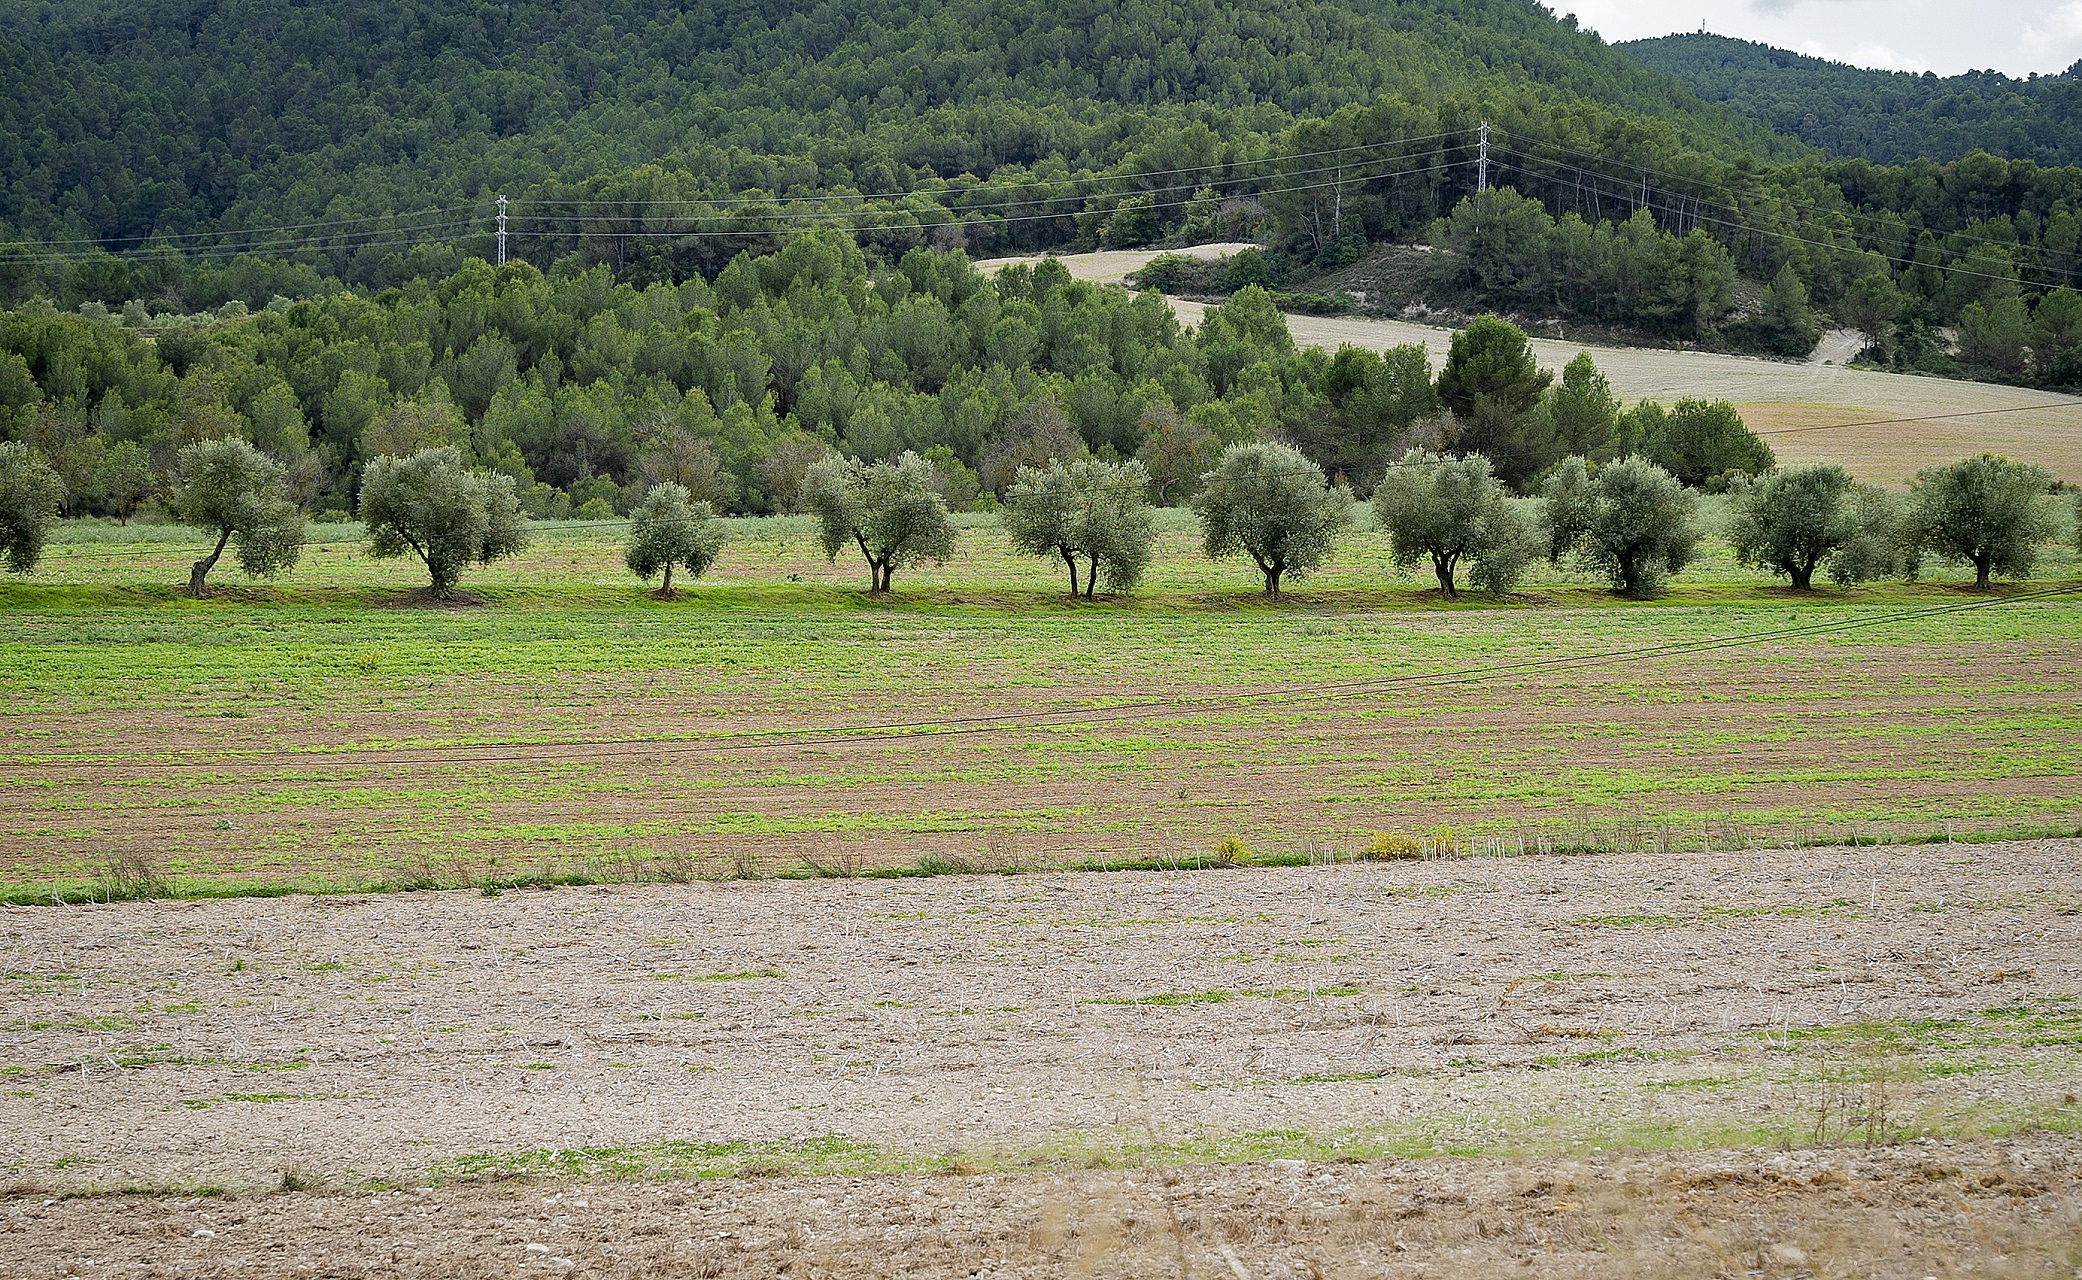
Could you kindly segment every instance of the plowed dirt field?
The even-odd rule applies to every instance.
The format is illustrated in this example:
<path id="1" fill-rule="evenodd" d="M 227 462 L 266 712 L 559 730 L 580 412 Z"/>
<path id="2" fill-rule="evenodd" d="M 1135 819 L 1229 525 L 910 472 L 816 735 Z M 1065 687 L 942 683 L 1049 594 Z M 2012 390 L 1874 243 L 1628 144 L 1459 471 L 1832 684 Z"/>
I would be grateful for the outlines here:
<path id="1" fill-rule="evenodd" d="M 1974 846 L 1472 859 L 1309 868 L 597 888 L 8 909 L 4 1023 L 6 1160 L 0 1271 L 10 1275 L 1395 1275 L 1592 1274 L 2065 1275 L 2076 1261 L 2082 1031 L 2081 841 Z"/>

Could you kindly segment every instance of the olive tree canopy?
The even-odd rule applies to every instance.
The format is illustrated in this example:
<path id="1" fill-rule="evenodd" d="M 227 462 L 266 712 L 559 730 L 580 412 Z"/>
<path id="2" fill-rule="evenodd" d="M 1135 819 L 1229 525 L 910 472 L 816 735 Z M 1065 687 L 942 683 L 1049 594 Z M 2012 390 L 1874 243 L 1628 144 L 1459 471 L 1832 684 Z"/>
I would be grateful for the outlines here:
<path id="1" fill-rule="evenodd" d="M 1568 458 L 1550 478 L 1546 490 L 1550 556 L 1556 560 L 1573 548 L 1584 568 L 1607 576 L 1616 590 L 1637 597 L 1657 594 L 1668 576 L 1681 571 L 1696 558 L 1700 536 L 1694 523 L 1695 499 L 1671 474 L 1645 458 L 1630 456 L 1591 473 L 1580 458 Z"/>
<path id="2" fill-rule="evenodd" d="M 26 442 L 0 443 L 0 555 L 9 571 L 26 575 L 36 567 L 66 492 L 61 478 Z"/>
<path id="3" fill-rule="evenodd" d="M 1950 561 L 1973 564 L 1978 588 L 1988 588 L 1992 573 L 2013 577 L 2028 577 L 2036 561 L 2039 543 L 2053 536 L 2053 525 L 2042 499 L 2051 486 L 2051 476 L 2044 468 L 1987 454 L 1920 471 L 1910 485 L 1910 521 L 1923 547 Z"/>
<path id="4" fill-rule="evenodd" d="M 1733 518 L 1727 535 L 1740 563 L 1787 577 L 1796 590 L 1810 590 L 1816 569 L 1826 565 L 1833 580 L 1844 586 L 1913 569 L 1906 549 L 1902 547 L 1892 499 L 1877 487 L 1856 484 L 1839 464 L 1820 464 L 1768 473 L 1756 482 L 1738 485 L 1732 492 Z"/>
<path id="5" fill-rule="evenodd" d="M 849 541 L 858 547 L 871 570 L 871 592 L 890 591 L 895 569 L 919 563 L 944 561 L 953 552 L 955 533 L 944 501 L 935 489 L 935 469 L 915 452 L 906 451 L 892 461 L 868 463 L 854 458 L 830 457 L 808 469 L 802 483 L 802 504 L 818 521 L 821 545 L 831 559 Z"/>
<path id="6" fill-rule="evenodd" d="M 1275 442 L 1231 445 L 1214 471 L 1208 473 L 1192 504 L 1202 519 L 1204 552 L 1214 560 L 1247 553 L 1263 575 L 1265 595 L 1277 599 L 1284 575 L 1302 576 L 1319 567 L 1338 537 L 1351 526 L 1353 501 L 1349 491 L 1327 486 L 1322 468 L 1289 446 Z"/>
<path id="7" fill-rule="evenodd" d="M 1485 457 L 1447 458 L 1413 449 L 1389 468 L 1371 500 L 1377 524 L 1390 535 L 1392 562 L 1405 569 L 1427 558 L 1446 598 L 1457 596 L 1457 571 L 1463 560 L 1473 565 L 1471 578 L 1479 589 L 1499 594 L 1511 590 L 1538 553 L 1536 530 L 1511 502 Z"/>
<path id="8" fill-rule="evenodd" d="M 207 594 L 206 578 L 230 542 L 240 567 L 250 577 L 271 578 L 294 567 L 300 554 L 304 532 L 303 515 L 287 495 L 287 474 L 284 467 L 241 438 L 228 437 L 194 443 L 179 451 L 177 467 L 178 485 L 173 494 L 173 507 L 182 521 L 217 535 L 212 551 L 192 565 L 189 592 L 199 599 Z"/>
<path id="9" fill-rule="evenodd" d="M 684 566 L 689 576 L 699 578 L 718 556 L 724 537 L 708 501 L 691 500 L 687 487 L 668 481 L 652 485 L 631 516 L 631 533 L 624 560 L 629 570 L 646 580 L 663 573 L 659 595 L 670 598 L 674 593 L 672 579 L 675 566 Z"/>
<path id="10" fill-rule="evenodd" d="M 1102 572 L 1111 591 L 1129 590 L 1139 581 L 1149 561 L 1155 529 L 1148 500 L 1150 475 L 1140 460 L 1110 463 L 1087 457 L 1067 464 L 1057 461 L 1045 469 L 1022 467 L 1007 494 L 1003 523 L 1016 551 L 1037 556 L 1060 556 L 1068 568 L 1073 595 L 1093 596 Z M 1087 564 L 1082 582 L 1079 577 L 1079 558 Z"/>
<path id="11" fill-rule="evenodd" d="M 409 552 L 419 558 L 429 573 L 431 593 L 438 599 L 448 598 L 467 564 L 485 565 L 516 554 L 526 546 L 525 518 L 510 476 L 468 467 L 457 447 L 443 446 L 419 450 L 406 458 L 379 457 L 370 462 L 363 476 L 359 511 L 369 539 L 369 553 L 379 558 L 399 557 Z"/>

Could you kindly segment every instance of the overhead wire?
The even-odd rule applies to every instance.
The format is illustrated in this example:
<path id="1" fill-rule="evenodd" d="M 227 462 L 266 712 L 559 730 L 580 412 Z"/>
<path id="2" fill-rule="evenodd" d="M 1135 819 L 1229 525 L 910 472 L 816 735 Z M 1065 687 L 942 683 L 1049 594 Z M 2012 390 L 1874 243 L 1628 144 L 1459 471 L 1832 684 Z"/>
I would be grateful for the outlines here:
<path id="1" fill-rule="evenodd" d="M 1638 207 L 1715 226 L 1845 253 L 1845 246 L 1743 221 L 1733 221 L 1703 213 L 1703 207 L 1726 208 L 1713 202 L 1698 202 L 1691 208 L 1653 200 L 1633 189 L 1600 188 L 1599 193 L 1632 202 Z M 2044 289 L 2058 288 L 2065 280 L 2030 279 L 1973 270 L 1954 264 L 1940 268 L 1949 276 L 1962 276 L 1993 280 L 2011 284 L 2024 283 Z M 1508 146 L 1493 145 L 1491 164 L 1497 168 L 1516 171 L 1536 180 L 1548 177 L 1524 164 L 1496 157 L 1498 151 L 1526 154 Z M 1609 183 L 1624 183 L 1626 178 L 1557 161 L 1544 161 L 1560 168 Z M 1857 247 L 1856 252 L 1871 254 L 1897 266 L 1906 267 L 1916 265 L 1915 259 L 1889 254 L 1877 249 Z"/>
<path id="2" fill-rule="evenodd" d="M 0 248 L 58 248 L 75 245 L 100 246 L 115 241 L 133 240 L 147 242 L 139 248 L 152 249 L 159 243 L 198 239 L 248 238 L 284 232 L 373 223 L 386 224 L 428 216 L 478 211 L 486 202 L 477 201 L 466 204 L 409 211 L 362 215 L 355 217 L 312 222 L 176 233 L 152 232 L 135 235 L 30 241 L 18 240 L 0 242 Z"/>
<path id="3" fill-rule="evenodd" d="M 1258 197 L 1328 189 L 1345 185 L 1444 172 L 1477 165 L 1477 159 L 1469 159 L 1442 161 L 1414 168 L 1380 173 L 1342 175 L 1331 181 L 1257 189 L 1242 193 Z M 618 228 L 605 234 L 626 238 L 684 239 L 739 238 L 751 233 L 741 228 L 706 230 Z M 871 231 L 888 229 L 876 223 L 840 220 L 820 222 L 784 213 L 758 216 L 765 222 L 796 222 L 801 230 L 831 230 Z M 999 216 L 989 220 L 993 225 L 1074 218 L 1081 210 L 1060 209 L 1031 214 Z M 923 230 L 969 226 L 973 220 L 966 217 L 943 221 L 905 223 L 903 228 Z M 607 215 L 567 215 L 555 221 L 586 224 L 617 223 L 623 220 Z M 885 216 L 902 210 L 853 211 L 860 216 Z M 519 221 L 542 221 L 549 220 L 536 215 L 513 215 Z M 1171 190 L 1191 190 L 1191 183 Z M 519 234 L 547 235 L 552 233 L 528 232 Z M 1078 198 L 1084 202 L 1097 197 L 1089 196 Z M 1025 204 L 1029 202 L 1015 201 L 1007 205 Z M 1329 166 L 1316 172 L 1330 172 Z"/>
<path id="4" fill-rule="evenodd" d="M 288 252 L 348 250 L 416 243 L 441 243 L 492 233 L 478 228 L 481 218 L 473 213 L 468 216 L 447 213 L 440 215 L 411 215 L 421 221 L 395 222 L 358 231 L 260 241 L 190 247 L 177 250 L 184 260 L 220 259 L 270 251 Z M 117 251 L 95 250 L 13 253 L 17 243 L 0 243 L 0 254 L 17 261 L 46 262 L 75 262 L 92 260 L 104 255 L 134 261 L 149 261 L 167 251 L 165 247 L 152 245 Z"/>
<path id="5" fill-rule="evenodd" d="M 1295 160 L 1387 148 L 1401 148 L 1417 143 L 1467 136 L 1472 132 L 1466 129 L 1326 149 L 1204 164 L 1168 170 L 1136 170 L 1057 179 L 1039 178 L 1008 184 L 985 179 L 967 190 L 1011 190 L 1049 186 L 1061 182 L 1097 182 L 1126 181 L 1212 171 L 1248 165 L 1282 164 Z M 667 205 L 704 205 L 727 206 L 807 200 L 851 201 L 903 199 L 918 195 L 943 196 L 961 191 L 931 191 L 914 188 L 903 191 L 858 194 L 842 192 L 815 193 L 799 196 L 723 197 L 694 197 L 653 200 L 623 200 L 608 196 L 581 198 L 525 197 L 529 203 L 580 206 L 608 203 L 636 206 Z"/>
<path id="6" fill-rule="evenodd" d="M 1630 181 L 1633 173 L 1670 179 L 1680 183 L 1703 187 L 1708 181 L 1698 176 L 1643 164 L 1638 165 L 1582 148 L 1545 139 L 1532 139 L 1524 147 L 1507 142 L 1491 144 L 1531 154 L 1528 148 L 1566 153 L 1609 166 L 1627 165 L 1626 176 L 1614 175 L 1615 180 Z M 2015 241 L 1975 235 L 1962 231 L 1943 231 L 1923 225 L 1915 226 L 1902 219 L 1890 224 L 1884 215 L 1853 208 L 1833 209 L 1815 208 L 1819 215 L 1839 215 L 1848 219 L 1877 224 L 1878 228 L 1887 230 L 1900 229 L 1929 232 L 1932 236 L 2011 248 L 2019 247 Z M 1722 201 L 1708 201 L 1729 212 L 1748 217 L 1748 211 Z M 1703 195 L 1695 194 L 1688 198 L 1703 199 Z"/>
<path id="7" fill-rule="evenodd" d="M 0 245 L 0 250 L 25 250 L 39 260 L 81 260 L 99 249 L 115 256 L 144 256 L 201 242 L 211 242 L 183 252 L 195 257 L 204 252 L 246 252 L 306 244 L 310 236 L 286 241 L 266 239 L 287 232 L 363 226 L 365 231 L 336 233 L 342 235 L 395 233 L 402 222 L 462 213 L 489 218 L 488 199 L 413 211 L 233 229 L 43 240 L 13 240 Z M 1149 178 L 1233 171 L 1249 167 L 1285 165 L 1297 160 L 1407 148 L 1466 135 L 1465 129 L 1312 151 L 1221 161 L 1169 169 L 1132 171 L 1061 178 L 1037 178 L 1015 183 L 982 182 L 967 190 L 992 192 L 1052 187 L 1067 183 L 1088 188 L 1094 184 L 1139 182 Z M 509 205 L 727 208 L 748 205 L 822 203 L 852 204 L 923 197 L 933 199 L 960 198 L 962 189 L 914 189 L 875 193 L 822 192 L 785 196 L 689 197 L 660 200 L 622 200 L 605 194 L 584 198 L 518 197 Z M 1103 192 L 1083 190 L 1072 198 L 1084 199 Z M 1228 183 L 1248 180 L 1236 174 L 1217 181 Z M 525 215 L 541 221 L 558 215 Z M 130 241 L 142 242 L 120 248 L 110 248 Z M 1026 201 L 1006 200 L 1008 206 Z"/>

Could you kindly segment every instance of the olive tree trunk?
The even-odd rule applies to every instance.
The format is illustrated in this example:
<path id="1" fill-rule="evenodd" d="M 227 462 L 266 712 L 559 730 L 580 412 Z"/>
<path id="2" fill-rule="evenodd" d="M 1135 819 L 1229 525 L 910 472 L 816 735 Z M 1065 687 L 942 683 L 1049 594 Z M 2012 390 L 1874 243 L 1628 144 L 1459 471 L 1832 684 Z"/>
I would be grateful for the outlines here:
<path id="1" fill-rule="evenodd" d="M 227 528 L 221 532 L 220 537 L 211 553 L 207 557 L 192 563 L 189 590 L 191 596 L 197 599 L 207 598 L 206 577 L 218 561 L 226 546 L 232 531 Z"/>

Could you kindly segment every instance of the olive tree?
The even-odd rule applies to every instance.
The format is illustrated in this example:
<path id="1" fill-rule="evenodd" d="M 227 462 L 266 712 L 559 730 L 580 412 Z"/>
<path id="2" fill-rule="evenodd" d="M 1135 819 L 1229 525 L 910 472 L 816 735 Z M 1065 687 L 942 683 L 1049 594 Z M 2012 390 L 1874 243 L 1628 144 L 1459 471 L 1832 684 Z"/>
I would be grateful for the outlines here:
<path id="1" fill-rule="evenodd" d="M 953 552 L 955 533 L 945 503 L 935 488 L 936 471 L 916 453 L 907 450 L 894 460 L 871 463 L 852 458 L 830 457 L 814 465 L 805 473 L 802 488 L 803 505 L 818 521 L 821 544 L 830 559 L 849 541 L 859 548 L 871 571 L 871 592 L 889 592 L 895 569 L 919 563 L 944 561 Z"/>
<path id="2" fill-rule="evenodd" d="M 1856 484 L 1850 494 L 1852 536 L 1827 561 L 1828 576 L 1838 585 L 1846 587 L 1886 577 L 1914 580 L 1919 574 L 1923 552 L 1909 518 L 1907 499 L 1872 485 Z"/>
<path id="3" fill-rule="evenodd" d="M 1061 558 L 1068 568 L 1073 594 L 1093 598 L 1102 572 L 1111 591 L 1131 590 L 1147 567 L 1155 529 L 1148 502 L 1149 474 L 1141 462 L 1110 463 L 1087 457 L 1070 463 L 1054 462 L 1046 470 L 1022 466 L 1008 492 L 1002 523 L 1016 550 L 1024 554 Z M 1080 558 L 1086 566 L 1080 583 Z"/>
<path id="4" fill-rule="evenodd" d="M 668 481 L 653 484 L 631 515 L 631 533 L 625 556 L 626 566 L 645 581 L 662 573 L 661 599 L 675 596 L 672 580 L 675 566 L 685 566 L 688 576 L 698 578 L 715 562 L 724 538 L 709 502 L 692 500 L 686 486 Z"/>
<path id="5" fill-rule="evenodd" d="M 1738 484 L 1732 492 L 1733 517 L 1727 535 L 1740 563 L 1787 577 L 1795 590 L 1810 591 L 1816 570 L 1826 565 L 1833 580 L 1844 586 L 1904 571 L 1908 568 L 1890 498 L 1874 486 L 1855 484 L 1847 471 L 1837 463 L 1768 472 L 1756 482 Z"/>
<path id="6" fill-rule="evenodd" d="M 1694 523 L 1695 499 L 1669 472 L 1640 456 L 1630 456 L 1590 473 L 1580 459 L 1570 458 L 1551 476 L 1546 490 L 1550 556 L 1556 560 L 1572 549 L 1583 568 L 1608 576 L 1615 590 L 1639 598 L 1657 593 L 1668 576 L 1681 571 L 1696 558 L 1700 535 Z"/>
<path id="7" fill-rule="evenodd" d="M 449 599 L 464 567 L 474 562 L 482 566 L 519 553 L 527 544 L 525 517 L 509 476 L 467 466 L 460 451 L 451 445 L 422 449 L 404 458 L 381 456 L 370 462 L 364 473 L 358 509 L 367 533 L 369 554 L 379 558 L 401 557 L 409 552 L 419 558 L 430 575 L 430 593 L 437 599 Z"/>
<path id="8" fill-rule="evenodd" d="M 270 578 L 295 567 L 305 535 L 302 514 L 288 495 L 286 469 L 242 438 L 228 437 L 194 443 L 180 450 L 177 462 L 177 486 L 172 496 L 172 507 L 182 521 L 216 535 L 212 551 L 192 565 L 188 591 L 197 599 L 207 596 L 207 576 L 231 543 L 241 570 L 251 577 Z"/>
<path id="9" fill-rule="evenodd" d="M 1536 555 L 1535 530 L 1513 505 L 1485 457 L 1446 458 L 1413 449 L 1388 468 L 1371 501 L 1377 525 L 1390 536 L 1392 563 L 1403 569 L 1428 558 L 1445 597 L 1457 598 L 1456 572 L 1464 560 L 1472 565 L 1470 578 L 1479 589 L 1500 595 L 1514 587 Z"/>
<path id="10" fill-rule="evenodd" d="M 1078 462 L 1071 470 L 1082 475 L 1084 541 L 1088 564 L 1085 594 L 1088 599 L 1095 593 L 1094 579 L 1103 579 L 1109 593 L 1133 590 L 1147 569 L 1155 536 L 1154 520 L 1149 499 L 1152 479 L 1143 463 L 1133 459 L 1113 464 L 1092 460 Z"/>
<path id="11" fill-rule="evenodd" d="M 28 575 L 38 563 L 52 525 L 66 496 L 62 478 L 26 442 L 0 443 L 0 554 L 10 572 Z"/>
<path id="12" fill-rule="evenodd" d="M 1043 469 L 1020 465 L 1006 495 L 1001 521 L 1015 552 L 1042 557 L 1059 556 L 1068 568 L 1072 596 L 1080 595 L 1079 558 L 1084 553 L 1084 540 L 1080 526 L 1081 497 L 1070 471 L 1059 461 Z"/>
<path id="13" fill-rule="evenodd" d="M 1230 445 L 1217 467 L 1206 475 L 1192 504 L 1203 522 L 1203 550 L 1212 559 L 1224 559 L 1242 552 L 1250 557 L 1263 575 L 1265 595 L 1277 599 L 1284 575 L 1304 576 L 1319 566 L 1339 536 L 1351 526 L 1353 501 L 1349 491 L 1327 486 L 1322 468 L 1288 445 L 1274 443 Z"/>
<path id="14" fill-rule="evenodd" d="M 1920 471 L 1910 485 L 1910 522 L 1922 546 L 1942 558 L 1974 565 L 1977 588 L 1988 588 L 1992 574 L 2028 577 L 2036 560 L 2039 543 L 2053 535 L 2053 524 L 2041 498 L 2050 488 L 2051 476 L 2044 468 L 1986 453 L 1961 461 Z"/>

